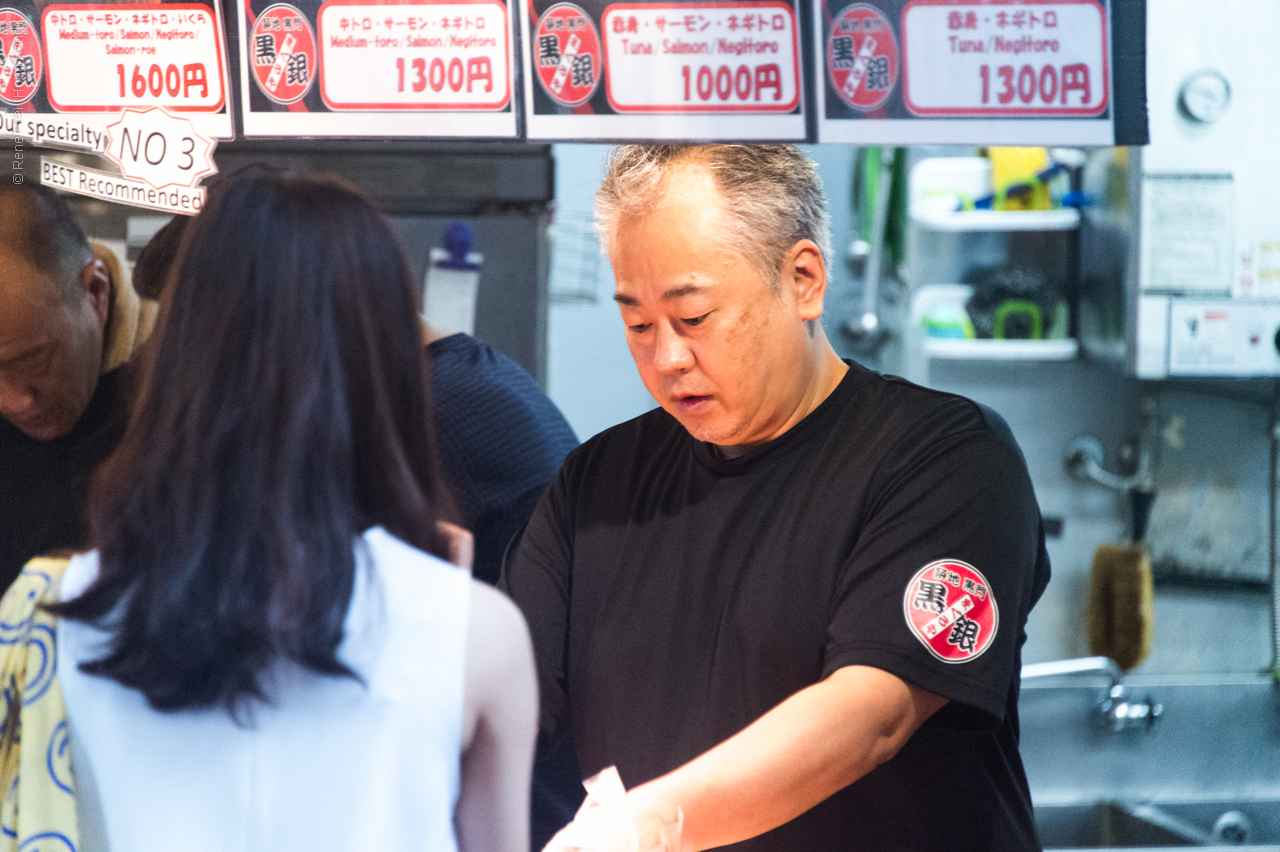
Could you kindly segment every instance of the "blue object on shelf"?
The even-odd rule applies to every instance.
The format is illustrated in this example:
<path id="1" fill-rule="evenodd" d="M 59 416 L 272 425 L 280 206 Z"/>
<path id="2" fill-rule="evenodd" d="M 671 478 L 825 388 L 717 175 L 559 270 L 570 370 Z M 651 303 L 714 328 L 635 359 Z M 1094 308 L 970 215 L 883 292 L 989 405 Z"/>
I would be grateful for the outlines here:
<path id="1" fill-rule="evenodd" d="M 479 270 L 479 265 L 468 261 L 468 255 L 471 251 L 474 241 L 474 233 L 471 227 L 466 223 L 458 222 L 450 226 L 444 237 L 444 244 L 449 256 L 435 263 L 439 268 L 461 270 Z"/>
<path id="2" fill-rule="evenodd" d="M 1068 207 L 1081 208 L 1088 206 L 1089 202 L 1083 191 L 1077 190 L 1071 190 L 1064 194 L 1061 199 L 1062 207 L 1067 208 Z"/>

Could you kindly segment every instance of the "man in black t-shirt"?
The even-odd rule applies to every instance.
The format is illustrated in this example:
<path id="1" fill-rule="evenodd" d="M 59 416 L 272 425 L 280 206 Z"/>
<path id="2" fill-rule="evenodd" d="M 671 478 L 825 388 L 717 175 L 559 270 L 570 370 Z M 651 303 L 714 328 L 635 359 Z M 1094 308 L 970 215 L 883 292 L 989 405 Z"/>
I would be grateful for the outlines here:
<path id="1" fill-rule="evenodd" d="M 137 297 L 125 283 L 110 249 L 92 247 L 64 204 L 49 188 L 25 186 L 0 189 L 0 594 L 7 588 L 28 559 L 55 550 L 86 545 L 85 503 L 90 473 L 117 445 L 127 419 L 125 383 L 120 371 L 142 336 Z"/>
<path id="2" fill-rule="evenodd" d="M 1001 421 L 970 401 L 876 374 L 838 358 L 820 326 L 829 252 L 825 204 L 813 165 L 792 146 L 632 146 L 615 151 L 596 203 L 610 252 L 627 339 L 641 377 L 662 408 L 605 431 L 572 453 L 507 558 L 501 584 L 524 609 L 539 665 L 544 745 L 571 722 L 584 775 L 617 766 L 642 850 L 657 847 L 663 828 L 683 818 L 682 852 L 724 846 L 756 852 L 841 852 L 845 850 L 1033 850 L 1039 848 L 1017 745 L 1018 676 L 1026 617 L 1049 579 L 1039 514 L 1023 460 Z M 579 816 L 548 848 L 560 850 L 605 833 L 604 809 Z M 620 831 L 608 849 L 631 849 L 629 831 Z"/>

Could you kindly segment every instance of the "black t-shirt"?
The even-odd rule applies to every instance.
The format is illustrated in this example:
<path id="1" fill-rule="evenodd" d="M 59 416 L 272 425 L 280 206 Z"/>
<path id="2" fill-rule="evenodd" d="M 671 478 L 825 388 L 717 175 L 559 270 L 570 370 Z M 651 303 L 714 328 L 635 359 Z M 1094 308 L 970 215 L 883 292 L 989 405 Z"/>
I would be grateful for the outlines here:
<path id="1" fill-rule="evenodd" d="M 119 368 L 101 377 L 86 411 L 68 434 L 45 442 L 30 437 L 0 417 L 0 593 L 7 589 L 28 559 L 60 549 L 80 549 L 87 545 L 88 529 L 85 511 L 91 472 L 116 448 L 127 423 L 125 368 Z"/>
<path id="2" fill-rule="evenodd" d="M 578 445 L 577 438 L 559 410 L 524 369 L 506 356 L 470 336 L 459 333 L 435 341 L 427 346 L 431 376 L 433 414 L 443 471 L 461 512 L 462 522 L 475 536 L 474 576 L 490 584 L 497 582 L 504 550 L 512 536 L 524 524 L 570 450 Z"/>
<path id="3" fill-rule="evenodd" d="M 571 719 L 584 776 L 616 764 L 628 789 L 676 768 L 741 730 L 784 699 L 846 665 L 874 666 L 951 700 L 892 759 L 794 821 L 730 849 L 787 852 L 858 850 L 1038 850 L 1017 740 L 1018 676 L 1026 616 L 1049 579 L 1036 499 L 1020 454 L 979 406 L 964 398 L 923 388 L 852 365 L 839 386 L 815 411 L 788 432 L 744 457 L 726 460 L 690 435 L 661 409 L 603 432 L 570 455 L 509 557 L 501 584 L 521 607 L 533 633 L 542 700 L 541 732 L 552 739 Z"/>

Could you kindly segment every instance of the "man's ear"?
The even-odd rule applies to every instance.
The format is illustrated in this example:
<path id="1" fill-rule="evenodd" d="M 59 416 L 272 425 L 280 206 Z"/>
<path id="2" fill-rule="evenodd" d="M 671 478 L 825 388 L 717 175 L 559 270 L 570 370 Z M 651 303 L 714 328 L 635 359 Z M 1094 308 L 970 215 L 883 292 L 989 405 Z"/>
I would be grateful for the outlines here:
<path id="1" fill-rule="evenodd" d="M 81 289 L 89 299 L 98 321 L 99 328 L 105 330 L 110 312 L 112 297 L 112 283 L 109 271 L 101 259 L 94 257 L 81 269 L 78 282 Z"/>
<path id="2" fill-rule="evenodd" d="M 822 316 L 824 299 L 827 286 L 827 276 L 824 259 L 818 246 L 811 240 L 803 239 L 794 244 L 785 257 L 782 270 L 784 280 L 789 278 L 794 289 L 799 319 L 815 320 Z"/>

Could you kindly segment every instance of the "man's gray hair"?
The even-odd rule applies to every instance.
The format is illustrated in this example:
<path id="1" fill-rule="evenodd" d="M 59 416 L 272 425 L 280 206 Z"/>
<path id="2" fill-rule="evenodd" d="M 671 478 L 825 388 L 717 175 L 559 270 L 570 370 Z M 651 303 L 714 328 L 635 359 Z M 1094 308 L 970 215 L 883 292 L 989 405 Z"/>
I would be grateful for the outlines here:
<path id="1" fill-rule="evenodd" d="M 714 144 L 694 146 L 668 145 L 631 145 L 615 147 L 610 153 L 606 174 L 595 196 L 596 227 L 606 246 L 621 216 L 645 214 L 655 207 L 664 195 L 667 179 L 676 165 L 693 165 L 708 169 L 720 193 L 730 227 L 723 237 L 722 246 L 750 260 L 772 285 L 777 283 L 784 255 L 798 241 L 806 238 L 816 243 L 826 260 L 832 256 L 828 208 L 815 164 L 793 145 Z"/>

